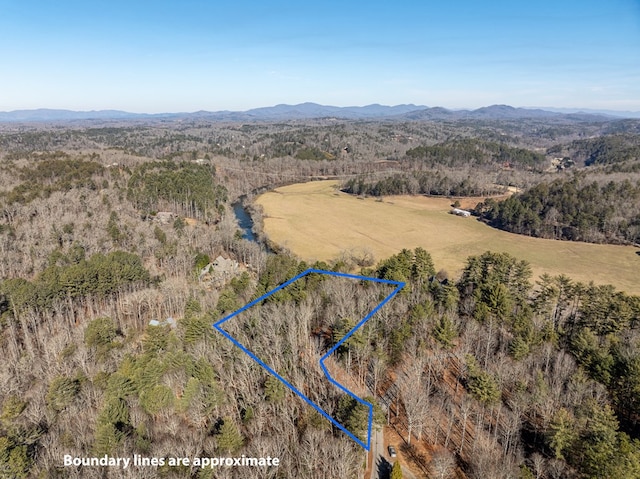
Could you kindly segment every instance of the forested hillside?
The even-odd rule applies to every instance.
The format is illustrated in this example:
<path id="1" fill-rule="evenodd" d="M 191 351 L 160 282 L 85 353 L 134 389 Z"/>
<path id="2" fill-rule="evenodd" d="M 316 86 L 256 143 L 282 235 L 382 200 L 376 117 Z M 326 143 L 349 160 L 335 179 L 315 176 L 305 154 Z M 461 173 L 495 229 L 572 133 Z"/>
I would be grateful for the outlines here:
<path id="1" fill-rule="evenodd" d="M 634 398 L 638 389 L 637 319 L 640 314 L 640 300 L 603 287 L 576 284 L 566 277 L 546 278 L 532 286 L 528 265 L 509 256 L 491 253 L 471 258 L 458 283 L 438 280 L 426 250 L 404 251 L 366 273 L 389 279 L 408 281 L 404 291 L 336 354 L 336 366 L 349 373 L 362 392 L 368 382 L 379 396 L 397 398 L 388 404 L 391 423 L 407 441 L 407 452 L 427 474 L 430 462 L 425 450 L 448 449 L 468 477 L 515 477 L 528 471 L 552 477 L 640 477 L 640 443 L 635 440 L 639 404 Z M 55 450 L 77 455 L 138 453 L 153 456 L 212 456 L 225 453 L 254 455 L 263 450 L 283 459 L 278 473 L 290 477 L 354 477 L 361 466 L 357 446 L 210 328 L 217 318 L 308 267 L 290 258 L 272 255 L 256 280 L 239 276 L 220 292 L 217 304 L 193 296 L 183 299 L 177 327 L 149 325 L 126 306 L 133 297 L 155 293 L 142 283 L 133 296 L 122 289 L 106 298 L 93 293 L 40 306 L 14 306 L 19 291 L 4 282 L 4 354 L 9 360 L 3 374 L 3 458 L 12 477 L 25 477 L 38 471 L 74 477 L 93 477 L 91 469 L 61 471 Z M 270 365 L 299 384 L 315 384 L 314 393 L 342 423 L 360 435 L 366 425 L 360 411 L 327 391 L 314 359 L 340 337 L 360 314 L 362 299 L 376 292 L 360 284 L 339 285 L 312 277 L 270 300 L 258 312 L 246 317 L 255 350 L 265 353 Z M 166 469 L 163 474 L 183 478 L 187 471 Z M 55 311 L 63 311 L 67 320 L 52 323 Z M 86 316 L 86 304 L 95 311 Z"/>
<path id="2" fill-rule="evenodd" d="M 640 181 L 611 181 L 601 185 L 594 181 L 590 181 L 585 175 L 577 175 L 567 180 L 557 179 L 549 183 L 543 182 L 522 193 L 500 202 L 490 199 L 477 206 L 475 212 L 492 226 L 516 233 L 547 238 L 593 242 L 632 243 L 640 243 Z"/>
<path id="3" fill-rule="evenodd" d="M 603 165 L 621 163 L 640 159 L 640 136 L 632 134 L 620 134 L 616 135 L 610 135 L 582 140 L 576 140 L 566 145 L 558 145 L 549 149 L 547 153 L 558 155 L 562 154 L 570 157 L 574 162 L 583 164 L 587 166 L 596 165 Z"/>
<path id="4" fill-rule="evenodd" d="M 436 170 L 434 171 L 405 174 L 397 174 L 375 181 L 369 182 L 362 176 L 348 180 L 344 184 L 342 191 L 357 195 L 368 195 L 380 197 L 387 195 L 420 194 L 443 196 L 489 196 L 504 193 L 505 187 L 497 185 L 488 185 L 483 179 L 473 178 L 471 171 L 451 171 L 443 172 Z"/>
<path id="5" fill-rule="evenodd" d="M 127 184 L 127 196 L 137 209 L 147 214 L 169 209 L 181 216 L 187 216 L 206 221 L 213 222 L 217 221 L 224 210 L 224 204 L 227 199 L 226 187 L 215 183 L 212 179 L 215 175 L 215 169 L 205 165 L 188 163 L 165 162 L 161 163 L 146 163 L 136 168 Z"/>
<path id="6" fill-rule="evenodd" d="M 153 478 L 363 478 L 366 459 L 363 449 L 211 327 L 213 323 L 310 267 L 406 282 L 405 287 L 337 350 L 328 363 L 332 374 L 375 405 L 373 426 L 402 439 L 399 456 L 418 478 L 640 478 L 640 369 L 639 336 L 640 300 L 605 285 L 581 284 L 566 276 L 533 278 L 528 263 L 503 253 L 490 252 L 468 258 L 461 276 L 454 277 L 436 265 L 422 247 L 356 265 L 338 257 L 334 262 L 307 264 L 283 251 L 269 254 L 263 244 L 242 239 L 230 203 L 259 189 L 329 175 L 344 180 L 355 194 L 415 193 L 488 195 L 515 181 L 535 187 L 502 203 L 485 202 L 480 210 L 488 221 L 530 227 L 527 218 L 539 222 L 536 235 L 602 241 L 638 241 L 638 180 L 592 183 L 589 173 L 536 172 L 543 149 L 605 132 L 611 124 L 545 125 L 539 122 L 327 122 L 212 125 L 193 123 L 90 126 L 32 126 L 0 131 L 0 356 L 0 478 Z M 366 409 L 328 384 L 316 362 L 387 294 L 385 286 L 309 274 L 224 326 L 266 358 L 272 366 L 360 438 L 366 433 Z M 279 467 L 199 469 L 186 466 L 120 469 L 62 466 L 62 456 L 217 457 L 279 457 Z M 476 145 L 490 159 L 474 168 L 458 153 Z M 237 267 L 221 271 L 207 265 L 220 255 Z M 442 150 L 454 160 L 439 162 Z"/>
<path id="7" fill-rule="evenodd" d="M 468 166 L 475 167 L 490 164 L 504 164 L 530 168 L 539 168 L 545 164 L 545 155 L 523 148 L 514 148 L 502 143 L 487 141 L 479 141 L 475 139 L 457 140 L 429 146 L 421 146 L 407 150 L 406 154 L 408 158 L 421 159 L 431 166 L 438 164 L 443 164 L 450 167 L 457 166 Z"/>

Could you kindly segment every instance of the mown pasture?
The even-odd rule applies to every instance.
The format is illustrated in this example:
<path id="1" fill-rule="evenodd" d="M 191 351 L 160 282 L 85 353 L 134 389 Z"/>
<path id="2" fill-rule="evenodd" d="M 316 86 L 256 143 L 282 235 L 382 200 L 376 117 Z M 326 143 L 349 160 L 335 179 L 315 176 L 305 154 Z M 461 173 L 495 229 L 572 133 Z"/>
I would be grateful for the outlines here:
<path id="1" fill-rule="evenodd" d="M 531 263 L 534 277 L 546 273 L 553 275 L 564 274 L 578 281 L 612 285 L 631 294 L 640 294 L 640 256 L 637 248 L 630 246 L 604 245 L 543 239 L 513 234 L 495 229 L 472 218 L 464 218 L 450 214 L 452 199 L 417 196 L 400 196 L 386 197 L 381 201 L 375 198 L 359 198 L 340 192 L 335 181 L 320 181 L 286 186 L 262 195 L 255 201 L 264 208 L 264 230 L 270 241 L 289 250 L 309 263 L 316 260 L 331 261 L 347 250 L 361 251 L 365 249 L 373 253 L 377 262 L 405 248 L 421 246 L 431 253 L 436 267 L 447 271 L 451 277 L 457 278 L 468 256 L 480 254 L 486 251 L 505 252 Z M 463 207 L 483 199 L 465 199 Z"/>

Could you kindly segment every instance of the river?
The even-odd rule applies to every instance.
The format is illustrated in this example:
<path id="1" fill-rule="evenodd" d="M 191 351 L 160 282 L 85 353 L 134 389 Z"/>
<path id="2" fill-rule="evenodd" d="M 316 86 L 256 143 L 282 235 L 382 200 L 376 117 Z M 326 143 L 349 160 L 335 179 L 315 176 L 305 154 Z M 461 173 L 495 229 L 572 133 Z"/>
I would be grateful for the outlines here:
<path id="1" fill-rule="evenodd" d="M 242 238 L 254 242 L 258 242 L 257 238 L 252 230 L 253 226 L 253 222 L 250 215 L 244 207 L 242 198 L 236 202 L 232 204 L 233 210 L 237 220 L 240 228 L 242 232 Z"/>

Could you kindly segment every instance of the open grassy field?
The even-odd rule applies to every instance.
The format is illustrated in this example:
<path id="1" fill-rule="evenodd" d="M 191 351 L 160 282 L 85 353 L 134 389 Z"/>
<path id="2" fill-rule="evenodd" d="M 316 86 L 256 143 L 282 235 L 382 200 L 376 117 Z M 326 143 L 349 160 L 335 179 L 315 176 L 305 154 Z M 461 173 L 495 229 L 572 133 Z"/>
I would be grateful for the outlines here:
<path id="1" fill-rule="evenodd" d="M 403 196 L 387 197 L 382 202 L 372 198 L 362 199 L 337 191 L 337 181 L 320 181 L 282 187 L 260 196 L 256 202 L 265 209 L 264 229 L 270 240 L 308 261 L 335 259 L 343 250 L 365 247 L 374 253 L 377 262 L 405 248 L 423 247 L 431 253 L 437 269 L 445 269 L 454 279 L 458 276 L 468 256 L 480 254 L 488 250 L 507 253 L 531 263 L 535 277 L 545 272 L 552 275 L 565 274 L 578 281 L 611 284 L 628 293 L 640 294 L 640 256 L 636 254 L 637 248 L 629 246 L 602 245 L 535 238 L 513 234 L 494 229 L 472 218 L 464 218 L 449 214 L 451 199 L 416 196 Z M 464 201 L 463 206 L 475 205 L 479 200 Z"/>

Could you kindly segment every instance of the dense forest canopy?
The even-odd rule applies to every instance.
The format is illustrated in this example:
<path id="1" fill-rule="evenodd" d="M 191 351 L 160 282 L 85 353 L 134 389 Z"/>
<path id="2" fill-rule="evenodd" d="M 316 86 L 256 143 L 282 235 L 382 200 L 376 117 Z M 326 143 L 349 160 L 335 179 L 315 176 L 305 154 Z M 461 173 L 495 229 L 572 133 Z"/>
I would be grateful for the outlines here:
<path id="1" fill-rule="evenodd" d="M 104 167 L 99 163 L 91 160 L 71 158 L 67 154 L 59 153 L 36 162 L 33 166 L 29 165 L 19 168 L 18 179 L 22 182 L 8 191 L 3 191 L 0 195 L 0 200 L 10 204 L 26 204 L 37 198 L 49 197 L 54 191 L 68 191 L 74 188 L 87 188 L 93 190 L 99 189 L 102 185 L 102 180 L 104 173 Z"/>
<path id="2" fill-rule="evenodd" d="M 376 181 L 369 180 L 362 176 L 350 179 L 345 182 L 342 190 L 351 194 L 377 196 L 411 194 L 420 194 L 444 196 L 483 196 L 504 193 L 504 187 L 496 185 L 489 185 L 472 177 L 470 172 L 466 171 L 442 172 L 434 169 L 434 171 L 397 174 Z"/>
<path id="3" fill-rule="evenodd" d="M 520 194 L 514 195 L 503 201 L 499 202 L 489 199 L 476 207 L 476 213 L 493 226 L 516 233 L 547 238 L 593 242 L 640 243 L 640 182 L 633 183 L 628 180 L 617 182 L 610 181 L 602 185 L 582 175 L 576 175 L 566 180 L 557 179 L 549 183 L 543 182 Z"/>
<path id="4" fill-rule="evenodd" d="M 409 158 L 422 160 L 431 166 L 438 164 L 443 164 L 450 167 L 469 166 L 478 166 L 493 163 L 512 165 L 523 167 L 540 169 L 545 164 L 545 155 L 523 148 L 515 148 L 503 143 L 473 139 L 455 140 L 428 146 L 421 146 L 407 150 L 406 155 Z"/>
<path id="5" fill-rule="evenodd" d="M 34 307 L 48 310 L 56 300 L 67 298 L 80 298 L 91 295 L 102 297 L 115 293 L 126 286 L 135 285 L 147 285 L 150 281 L 150 276 L 144 267 L 140 258 L 134 254 L 122 251 L 114 251 L 106 255 L 96 254 L 85 260 L 83 246 L 77 245 L 72 247 L 66 255 L 58 252 L 51 257 L 49 266 L 31 282 L 20 278 L 4 280 L 0 287 L 12 309 L 19 311 Z"/>
<path id="6" fill-rule="evenodd" d="M 187 163 L 164 162 L 162 163 L 146 163 L 136 169 L 129 180 L 127 187 L 127 196 L 134 204 L 136 208 L 146 213 L 169 209 L 183 215 L 211 221 L 216 219 L 223 210 L 223 205 L 226 200 L 226 188 L 215 181 L 215 169 L 206 165 Z"/>

